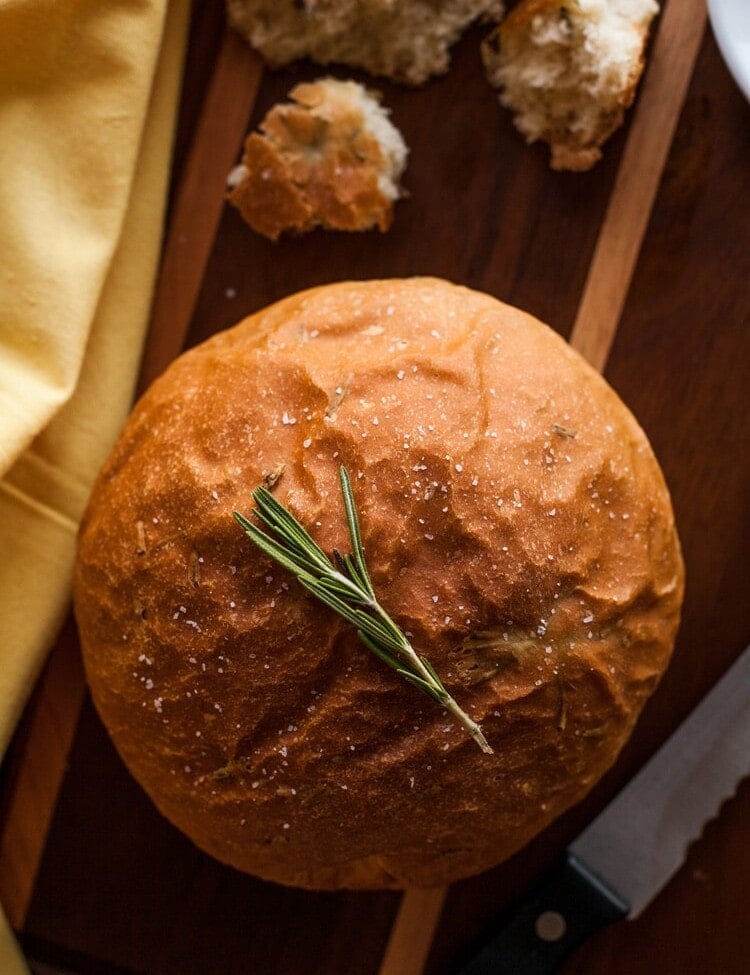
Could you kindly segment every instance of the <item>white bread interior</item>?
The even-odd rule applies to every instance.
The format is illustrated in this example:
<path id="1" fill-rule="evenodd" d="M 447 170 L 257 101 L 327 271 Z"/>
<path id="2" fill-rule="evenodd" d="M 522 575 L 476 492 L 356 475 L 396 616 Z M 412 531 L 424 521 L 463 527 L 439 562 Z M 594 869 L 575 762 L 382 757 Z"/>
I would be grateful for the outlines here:
<path id="1" fill-rule="evenodd" d="M 659 9 L 655 0 L 523 0 L 483 44 L 483 57 L 489 81 L 500 90 L 500 102 L 514 112 L 515 125 L 530 143 L 541 139 L 550 143 L 553 169 L 586 170 L 601 157 L 600 146 L 623 121 L 624 111 L 632 102 L 643 67 L 643 52 L 651 21 Z"/>
<path id="2" fill-rule="evenodd" d="M 339 63 L 364 69 L 373 74 L 410 84 L 420 84 L 433 75 L 446 72 L 450 61 L 449 48 L 472 22 L 480 18 L 497 22 L 502 17 L 504 6 L 501 0 L 302 0 L 228 0 L 229 21 L 271 65 L 278 66 L 305 57 L 321 64 Z"/>

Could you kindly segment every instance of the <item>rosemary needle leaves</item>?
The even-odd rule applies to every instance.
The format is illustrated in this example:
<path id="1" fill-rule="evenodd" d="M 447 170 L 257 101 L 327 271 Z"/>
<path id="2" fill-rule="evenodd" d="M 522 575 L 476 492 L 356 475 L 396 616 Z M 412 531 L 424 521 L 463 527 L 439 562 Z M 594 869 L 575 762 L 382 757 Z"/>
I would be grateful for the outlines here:
<path id="1" fill-rule="evenodd" d="M 493 753 L 479 725 L 464 712 L 446 689 L 429 661 L 414 650 L 406 636 L 377 600 L 366 564 L 351 484 L 346 468 L 340 467 L 340 482 L 352 548 L 351 554 L 334 553 L 335 565 L 297 519 L 262 485 L 251 494 L 256 505 L 255 514 L 269 531 L 265 533 L 238 512 L 234 512 L 235 519 L 256 546 L 294 575 L 301 584 L 318 599 L 355 627 L 362 643 L 405 680 L 446 708 L 464 726 L 484 753 Z"/>

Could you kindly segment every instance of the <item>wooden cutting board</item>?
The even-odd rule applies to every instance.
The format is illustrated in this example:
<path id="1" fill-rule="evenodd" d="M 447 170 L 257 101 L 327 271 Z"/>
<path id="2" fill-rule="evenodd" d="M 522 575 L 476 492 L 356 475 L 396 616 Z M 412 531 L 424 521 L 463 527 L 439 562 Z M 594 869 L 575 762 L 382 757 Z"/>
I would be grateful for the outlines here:
<path id="1" fill-rule="evenodd" d="M 181 351 L 264 305 L 303 287 L 340 279 L 435 274 L 489 292 L 546 320 L 603 371 L 648 432 L 671 487 L 688 570 L 687 604 L 673 663 L 615 768 L 583 803 L 557 822 L 510 863 L 444 891 L 416 893 L 314 893 L 289 890 L 237 874 L 204 856 L 160 818 L 115 755 L 83 691 L 75 628 L 66 626 L 21 728 L 2 780 L 0 894 L 37 972 L 329 975 L 448 975 L 499 913 L 527 888 L 679 722 L 750 639 L 750 609 L 745 568 L 750 529 L 746 500 L 750 478 L 748 364 L 750 360 L 750 109 L 731 81 L 705 23 L 703 0 L 669 0 L 660 19 L 638 105 L 589 174 L 552 173 L 543 146 L 525 147 L 481 75 L 476 28 L 456 47 L 451 72 L 415 91 L 377 83 L 412 151 L 405 181 L 411 197 L 397 205 L 395 223 L 388 235 L 316 233 L 271 244 L 248 229 L 223 202 L 224 177 L 237 157 L 242 137 L 297 82 L 323 73 L 308 64 L 272 73 L 224 26 L 222 4 L 195 3 L 175 161 L 170 219 L 143 371 L 143 386 Z M 582 948 L 563 969 L 570 975 L 674 975 L 695 972 L 745 973 L 750 950 L 748 915 L 750 788 L 746 784 L 693 848 L 683 869 L 638 921 L 616 925 Z"/>

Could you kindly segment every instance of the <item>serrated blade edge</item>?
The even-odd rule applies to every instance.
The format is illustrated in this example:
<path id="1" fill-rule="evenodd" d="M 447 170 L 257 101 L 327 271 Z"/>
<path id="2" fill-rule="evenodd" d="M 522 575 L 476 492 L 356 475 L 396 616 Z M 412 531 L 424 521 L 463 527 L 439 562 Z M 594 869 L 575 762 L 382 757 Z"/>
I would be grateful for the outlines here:
<path id="1" fill-rule="evenodd" d="M 631 905 L 629 916 L 636 917 L 682 865 L 688 848 L 750 772 L 750 650 L 749 646 L 654 756 L 574 842 L 569 849 Z"/>

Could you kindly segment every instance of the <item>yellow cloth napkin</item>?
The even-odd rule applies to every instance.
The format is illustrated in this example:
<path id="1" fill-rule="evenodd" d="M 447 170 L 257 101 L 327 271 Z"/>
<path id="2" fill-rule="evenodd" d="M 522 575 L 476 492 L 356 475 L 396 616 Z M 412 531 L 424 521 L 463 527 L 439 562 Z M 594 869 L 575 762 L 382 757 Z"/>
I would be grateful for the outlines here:
<path id="1" fill-rule="evenodd" d="M 159 252 L 170 155 L 189 9 L 188 0 L 117 0 L 0 0 L 0 433 L 0 757 L 68 606 L 75 532 L 93 477 L 111 447 L 130 405 Z M 7 975 L 25 971 L 4 919 L 0 918 L 0 972 Z"/>

